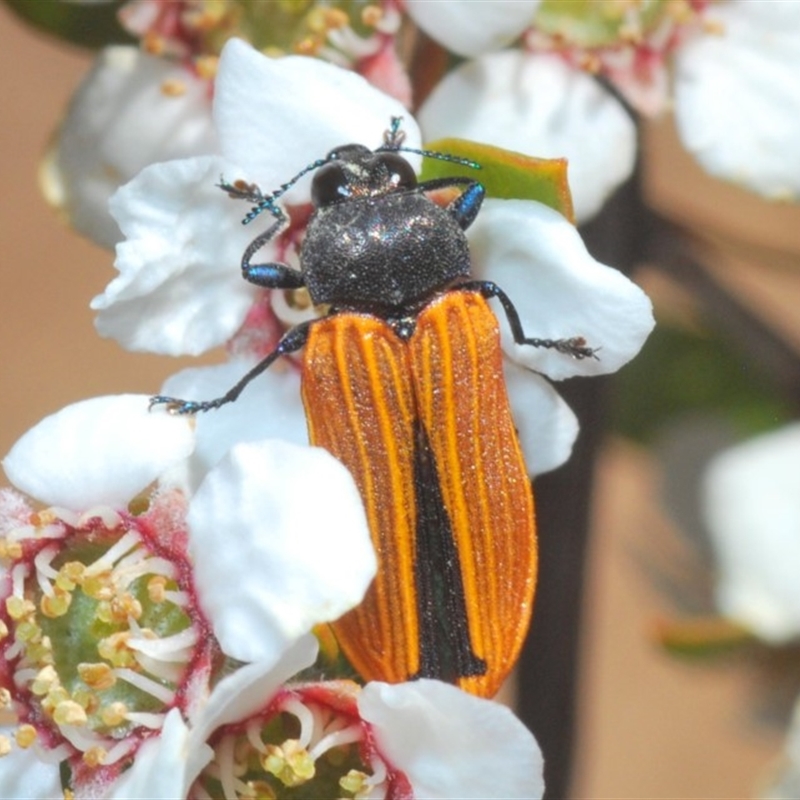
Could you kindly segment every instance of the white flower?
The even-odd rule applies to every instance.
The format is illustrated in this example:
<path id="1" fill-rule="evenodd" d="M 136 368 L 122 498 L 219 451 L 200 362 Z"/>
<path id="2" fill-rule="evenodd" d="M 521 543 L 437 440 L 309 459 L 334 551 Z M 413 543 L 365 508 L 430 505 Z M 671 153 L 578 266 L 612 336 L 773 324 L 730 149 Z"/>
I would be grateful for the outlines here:
<path id="1" fill-rule="evenodd" d="M 209 83 L 187 68 L 129 46 L 113 46 L 103 50 L 73 99 L 53 147 L 44 162 L 40 178 L 43 191 L 50 202 L 65 213 L 70 223 L 80 232 L 109 249 L 121 239 L 120 231 L 108 212 L 107 203 L 113 192 L 149 164 L 159 161 L 214 152 L 216 148 L 215 134 L 210 119 Z"/>
<path id="2" fill-rule="evenodd" d="M 99 505 L 124 508 L 130 500 L 165 472 L 190 455 L 194 446 L 192 427 L 186 421 L 165 415 L 148 413 L 148 398 L 142 394 L 95 398 L 70 405 L 40 422 L 20 438 L 3 461 L 3 467 L 10 481 L 19 489 L 44 504 L 80 511 Z"/>
<path id="3" fill-rule="evenodd" d="M 542 757 L 534 738 L 505 706 L 469 695 L 452 686 L 431 679 L 396 685 L 372 683 L 361 689 L 348 682 L 286 684 L 295 673 L 314 662 L 316 643 L 304 636 L 277 658 L 245 666 L 219 683 L 207 704 L 187 728 L 175 720 L 167 737 L 142 748 L 134 766 L 117 787 L 114 799 L 183 797 L 212 756 L 206 743 L 215 732 L 216 752 L 212 776 L 234 794 L 234 779 L 243 773 L 236 760 L 245 744 L 243 732 L 247 731 L 247 742 L 265 755 L 273 742 L 260 740 L 264 721 L 279 712 L 294 716 L 300 724 L 300 736 L 272 757 L 284 759 L 287 770 L 293 764 L 287 747 L 293 746 L 305 771 L 299 781 L 313 781 L 314 771 L 307 764 L 321 761 L 330 748 L 358 741 L 366 769 L 357 779 L 364 797 L 411 796 L 418 798 L 540 798 L 543 792 Z M 280 773 L 285 782 L 293 776 Z M 236 735 L 242 742 L 234 747 Z"/>
<path id="4" fill-rule="evenodd" d="M 613 190 L 631 175 L 636 155 L 636 131 L 634 123 L 621 104 L 589 75 L 571 67 L 556 55 L 527 53 L 517 48 L 488 54 L 467 62 L 444 76 L 420 109 L 419 121 L 429 140 L 450 136 L 481 142 L 539 157 L 565 157 L 569 160 L 568 176 L 577 218 L 581 223 L 596 214 Z"/>
<path id="5" fill-rule="evenodd" d="M 451 0 L 432 2 L 428 0 L 406 0 L 405 7 L 408 14 L 420 28 L 453 52 L 466 57 L 472 57 L 506 46 L 521 35 L 531 23 L 541 0 Z"/>
<path id="6" fill-rule="evenodd" d="M 120 275 L 96 301 L 102 329 L 127 344 L 163 352 L 196 352 L 227 340 L 245 320 L 243 293 L 251 292 L 236 269 L 220 266 L 238 263 L 244 248 L 241 235 L 231 233 L 244 209 L 219 192 L 220 204 L 206 207 L 196 181 L 214 171 L 210 161 L 152 166 L 118 194 L 113 207 L 122 227 L 135 235 L 117 249 Z M 488 201 L 469 231 L 475 276 L 497 281 L 517 305 L 527 335 L 541 338 L 583 336 L 589 345 L 600 348 L 598 360 L 577 361 L 566 355 L 505 343 L 509 358 L 557 380 L 575 374 L 596 374 L 615 370 L 637 352 L 653 324 L 649 301 L 641 291 L 619 273 L 595 262 L 587 253 L 573 227 L 558 214 L 530 201 Z M 397 102 L 381 94 L 357 76 L 313 59 L 291 58 L 270 61 L 235 39 L 223 50 L 216 89 L 214 112 L 222 151 L 229 165 L 227 178 L 257 182 L 264 192 L 274 189 L 337 145 L 352 142 L 378 147 L 391 117 L 403 114 Z M 235 442 L 283 425 L 290 440 L 303 440 L 300 411 L 280 412 L 299 381 L 295 370 L 276 366 L 246 391 L 259 393 L 260 401 L 250 400 L 251 413 L 225 408 L 200 423 L 201 442 L 208 435 L 214 440 L 200 446 L 200 476 Z M 508 368 L 514 410 L 527 409 L 518 422 L 533 471 L 549 470 L 566 460 L 578 428 L 573 415 L 540 376 Z M 221 376 L 233 370 L 218 368 L 176 376 L 164 389 L 166 395 L 210 399 L 225 390 Z M 291 259 L 293 246 L 280 238 L 262 249 L 258 261 Z M 275 315 L 291 323 L 285 307 L 274 304 L 282 293 L 272 292 L 272 311 L 262 313 L 262 324 L 275 326 Z M 308 201 L 310 179 L 302 179 L 286 195 L 294 206 Z M 407 146 L 418 147 L 421 139 L 414 120 L 403 118 Z M 253 238 L 274 222 L 267 212 L 248 231 Z M 180 223 L 173 250 L 168 250 L 176 219 Z M 151 260 L 160 265 L 152 274 L 143 269 Z"/>
<path id="7" fill-rule="evenodd" d="M 800 28 L 800 2 L 794 0 L 772 3 L 755 0 L 737 0 L 710 5 L 704 15 L 713 27 L 689 40 L 676 52 L 675 113 L 682 142 L 710 174 L 738 183 L 771 199 L 796 200 L 800 197 L 800 154 L 796 145 L 800 131 Z"/>
<path id="8" fill-rule="evenodd" d="M 238 444 L 204 479 L 188 503 L 176 489 L 193 446 L 192 420 L 160 412 L 148 413 L 146 396 L 97 398 L 73 405 L 41 422 L 21 438 L 4 462 L 8 476 L 37 499 L 62 506 L 36 512 L 15 491 L 0 491 L 0 530 L 6 562 L 2 585 L 14 604 L 13 623 L 39 624 L 38 605 L 27 600 L 26 586 L 38 586 L 50 605 L 41 607 L 45 617 L 69 614 L 73 593 L 84 590 L 83 576 L 104 575 L 133 609 L 137 601 L 130 584 L 142 575 L 177 582 L 177 588 L 166 590 L 166 600 L 192 624 L 176 631 L 162 630 L 160 638 L 138 628 L 134 611 L 114 623 L 127 623 L 125 646 L 143 669 L 134 672 L 98 646 L 101 673 L 132 684 L 161 704 L 144 713 L 129 708 L 132 729 L 110 745 L 105 728 L 69 721 L 59 723 L 65 741 L 51 745 L 53 758 L 61 760 L 103 748 L 109 752 L 99 771 L 82 771 L 75 780 L 82 790 L 91 784 L 106 797 L 121 768 L 153 730 L 166 726 L 169 743 L 182 728 L 180 713 L 189 716 L 205 704 L 211 648 L 218 642 L 225 654 L 238 660 L 278 660 L 286 647 L 319 623 L 333 621 L 360 601 L 375 573 L 376 561 L 360 497 L 349 472 L 325 451 L 275 440 Z M 70 713 L 75 705 L 61 692 L 61 672 L 47 673 L 47 653 L 15 636 L 6 637 L 0 655 L 14 660 L 11 668 L 20 686 L 35 679 Z M 63 547 L 72 566 L 87 552 L 90 556 L 79 575 L 62 586 L 65 578 L 53 564 Z M 92 635 L 80 616 L 71 629 L 71 648 L 92 647 Z M 156 481 L 160 483 L 138 515 L 126 511 L 130 499 Z M 0 796 L 11 796 L 17 776 L 2 771 L 0 760 Z M 108 552 L 85 546 L 100 531 Z M 66 644 L 53 633 L 47 646 L 56 650 Z M 22 711 L 29 700 L 14 697 Z M 32 551 L 22 545 L 46 542 Z M 77 649 L 63 667 L 68 673 Z M 42 766 L 42 780 L 50 780 L 48 769 Z M 185 553 L 188 538 L 191 569 Z M 75 556 L 67 549 L 77 541 Z"/>
<path id="9" fill-rule="evenodd" d="M 795 200 L 800 192 L 800 162 L 795 145 L 800 117 L 800 91 L 796 77 L 800 68 L 800 1 L 726 0 L 717 3 L 642 5 L 596 2 L 579 11 L 549 3 L 539 16 L 525 3 L 465 3 L 461 0 L 410 1 L 407 12 L 430 36 L 455 53 L 476 58 L 446 75 L 423 106 L 420 122 L 428 135 L 442 128 L 431 117 L 455 122 L 447 134 L 477 139 L 527 153 L 568 156 L 578 219 L 585 220 L 598 210 L 609 193 L 631 173 L 636 149 L 634 126 L 617 100 L 596 83 L 590 73 L 602 74 L 640 113 L 651 116 L 673 105 L 682 142 L 710 174 L 742 185 L 771 199 Z M 496 52 L 517 37 L 523 37 L 523 49 Z"/>
<path id="10" fill-rule="evenodd" d="M 705 509 L 717 566 L 716 599 L 720 611 L 727 617 L 738 622 L 767 642 L 780 644 L 800 637 L 800 583 L 797 578 L 800 556 L 800 424 L 795 424 L 758 437 L 721 453 L 709 466 L 705 482 Z"/>

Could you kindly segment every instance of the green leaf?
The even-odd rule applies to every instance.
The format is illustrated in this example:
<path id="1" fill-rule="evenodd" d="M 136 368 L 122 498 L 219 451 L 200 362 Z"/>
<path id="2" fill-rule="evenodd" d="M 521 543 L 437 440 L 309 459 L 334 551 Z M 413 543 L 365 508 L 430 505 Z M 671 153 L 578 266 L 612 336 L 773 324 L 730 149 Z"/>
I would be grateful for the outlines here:
<path id="1" fill-rule="evenodd" d="M 713 657 L 739 649 L 757 641 L 753 634 L 735 622 L 719 617 L 703 617 L 699 618 L 667 619 L 657 621 L 655 632 L 656 640 L 672 655 L 696 658 Z"/>
<path id="2" fill-rule="evenodd" d="M 117 19 L 117 11 L 124 4 L 124 0 L 110 0 L 90 2 L 77 2 L 66 0 L 5 0 L 6 5 L 22 20 L 40 31 L 72 44 L 92 49 L 97 49 L 109 44 L 134 43 L 135 39 L 122 28 Z"/>
<path id="3" fill-rule="evenodd" d="M 573 204 L 567 180 L 567 159 L 541 159 L 483 144 L 449 137 L 426 144 L 426 149 L 466 159 L 480 165 L 479 170 L 458 163 L 427 157 L 423 161 L 421 179 L 425 181 L 443 177 L 464 176 L 478 180 L 485 187 L 488 197 L 503 199 L 522 199 L 538 201 L 558 211 L 574 224 Z"/>

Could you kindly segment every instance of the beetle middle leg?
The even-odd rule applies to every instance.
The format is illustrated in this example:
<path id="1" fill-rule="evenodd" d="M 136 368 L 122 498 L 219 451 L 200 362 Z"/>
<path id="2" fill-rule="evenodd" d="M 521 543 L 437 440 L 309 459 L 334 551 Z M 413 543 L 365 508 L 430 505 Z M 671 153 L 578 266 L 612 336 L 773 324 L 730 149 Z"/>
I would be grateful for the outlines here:
<path id="1" fill-rule="evenodd" d="M 288 330 L 280 340 L 274 350 L 254 367 L 234 386 L 223 395 L 217 398 L 206 401 L 185 400 L 168 396 L 158 395 L 151 397 L 149 404 L 151 409 L 156 405 L 166 405 L 169 412 L 174 414 L 187 415 L 209 411 L 235 401 L 250 382 L 261 374 L 280 357 L 301 349 L 307 341 L 309 329 L 314 320 L 300 324 Z"/>

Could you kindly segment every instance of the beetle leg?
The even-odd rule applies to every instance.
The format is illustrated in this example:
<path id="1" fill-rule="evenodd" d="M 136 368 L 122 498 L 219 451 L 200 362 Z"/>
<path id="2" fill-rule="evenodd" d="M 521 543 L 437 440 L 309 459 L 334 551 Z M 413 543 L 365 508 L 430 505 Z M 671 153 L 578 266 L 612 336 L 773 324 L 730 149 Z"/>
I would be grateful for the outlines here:
<path id="1" fill-rule="evenodd" d="M 597 359 L 597 348 L 588 347 L 584 336 L 577 336 L 564 339 L 547 339 L 526 337 L 518 312 L 510 298 L 501 288 L 491 281 L 472 281 L 458 285 L 459 288 L 478 291 L 487 299 L 496 297 L 502 305 L 509 323 L 515 343 L 520 344 L 552 349 L 570 356 L 578 360 L 589 358 Z"/>
<path id="2" fill-rule="evenodd" d="M 485 195 L 485 188 L 480 182 L 464 177 L 450 177 L 430 180 L 419 184 L 417 189 L 423 192 L 434 191 L 440 189 L 452 188 L 458 186 L 465 186 L 464 190 L 450 203 L 446 207 L 459 224 L 463 231 L 473 222 L 479 211 Z"/>
<path id="3" fill-rule="evenodd" d="M 311 320 L 296 326 L 287 331 L 278 343 L 274 350 L 254 367 L 235 385 L 223 395 L 215 399 L 206 401 L 194 401 L 159 395 L 150 398 L 149 409 L 157 405 L 166 405 L 169 412 L 173 414 L 186 415 L 209 411 L 235 401 L 250 382 L 262 373 L 281 356 L 290 354 L 303 347 L 307 341 L 309 329 L 315 320 Z"/>
<path id="4" fill-rule="evenodd" d="M 259 264 L 251 264 L 250 260 L 258 250 L 274 238 L 286 221 L 286 217 L 278 207 L 270 209 L 277 221 L 266 231 L 254 239 L 245 251 L 242 258 L 241 267 L 244 279 L 251 283 L 265 288 L 282 289 L 290 289 L 299 288 L 305 285 L 302 274 L 297 270 L 284 263 L 274 262 Z"/>

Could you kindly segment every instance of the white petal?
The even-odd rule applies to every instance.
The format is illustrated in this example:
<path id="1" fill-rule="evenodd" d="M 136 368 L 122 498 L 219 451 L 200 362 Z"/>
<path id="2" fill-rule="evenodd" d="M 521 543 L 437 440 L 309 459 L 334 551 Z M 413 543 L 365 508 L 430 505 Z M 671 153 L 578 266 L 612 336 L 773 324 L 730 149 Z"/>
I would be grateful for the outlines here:
<path id="1" fill-rule="evenodd" d="M 17 488 L 45 504 L 81 511 L 96 505 L 122 507 L 167 469 L 190 454 L 194 446 L 191 420 L 162 413 L 148 413 L 148 397 L 141 395 L 122 395 L 94 398 L 71 405 L 44 419 L 20 438 L 2 463 L 9 479 Z"/>
<path id="2" fill-rule="evenodd" d="M 415 797 L 431 800 L 438 798 L 540 798 L 544 791 L 542 755 L 533 736 L 508 708 L 497 703 L 472 696 L 448 684 L 426 679 L 396 685 L 369 683 L 358 696 L 358 705 L 362 718 L 373 724 L 376 743 L 380 752 L 410 779 Z"/>
<path id="3" fill-rule="evenodd" d="M 318 650 L 318 643 L 315 637 L 309 634 L 301 637 L 283 651 L 275 651 L 269 659 L 247 664 L 221 680 L 213 689 L 207 704 L 193 722 L 192 739 L 197 742 L 204 742 L 215 729 L 222 725 L 239 722 L 264 709 L 280 688 L 296 674 L 314 663 Z"/>
<path id="4" fill-rule="evenodd" d="M 508 50 L 465 63 L 442 79 L 419 111 L 418 119 L 428 141 L 449 136 L 482 142 L 538 157 L 566 157 L 569 161 L 569 181 L 578 220 L 585 221 L 598 211 L 609 194 L 632 173 L 636 148 L 635 126 L 621 104 L 585 73 L 571 68 L 556 56 L 527 54 L 516 50 Z"/>
<path id="5" fill-rule="evenodd" d="M 743 185 L 771 198 L 796 200 L 800 194 L 800 89 L 800 1 L 770 2 L 738 0 L 711 6 L 706 15 L 722 24 L 722 34 L 704 34 L 685 44 L 676 54 L 675 114 L 683 142 L 709 173 Z"/>
<path id="6" fill-rule="evenodd" d="M 360 143 L 372 148 L 379 146 L 393 116 L 402 116 L 407 146 L 420 147 L 420 134 L 416 123 L 399 102 L 371 86 L 359 75 L 311 57 L 266 58 L 240 39 L 232 39 L 223 48 L 216 84 L 214 114 L 223 154 L 246 170 L 250 181 L 258 182 L 264 192 L 271 191 L 312 162 L 325 156 L 332 149 L 348 143 Z M 308 186 L 305 182 L 302 196 L 308 198 Z"/>
<path id="7" fill-rule="evenodd" d="M 235 444 L 271 438 L 278 438 L 300 445 L 308 445 L 307 425 L 300 395 L 300 378 L 297 370 L 279 362 L 253 381 L 235 402 L 219 409 L 196 417 L 196 447 L 191 459 L 181 463 L 190 471 L 179 480 L 192 495 L 210 469 L 218 463 Z M 206 400 L 221 396 L 234 386 L 256 363 L 245 359 L 235 359 L 215 366 L 186 369 L 170 377 L 162 387 L 161 394 L 192 400 Z"/>
<path id="8" fill-rule="evenodd" d="M 511 200 L 487 200 L 469 233 L 474 276 L 494 281 L 507 293 L 518 310 L 526 337 L 555 339 L 583 336 L 591 347 L 599 348 L 598 359 L 577 360 L 552 350 L 514 345 L 502 311 L 497 305 L 496 311 L 504 326 L 506 352 L 513 360 L 557 380 L 576 375 L 596 375 L 616 371 L 639 351 L 654 325 L 651 303 L 643 291 L 621 273 L 594 260 L 587 251 L 576 229 L 554 210 L 535 202 Z"/>
<path id="9" fill-rule="evenodd" d="M 178 709 L 172 709 L 167 715 L 162 729 L 158 737 L 154 737 L 145 742 L 136 753 L 133 766 L 121 776 L 114 788 L 111 800 L 162 800 L 166 798 L 181 798 L 185 797 L 192 780 L 213 757 L 213 749 L 202 741 L 189 744 L 189 730 L 183 721 Z"/>
<path id="10" fill-rule="evenodd" d="M 64 795 L 62 790 L 58 764 L 46 763 L 41 758 L 35 746 L 27 749 L 12 747 L 12 751 L 0 759 L 0 800 L 63 800 Z M 13 739 L 13 731 L 6 728 L 0 730 L 3 735 Z"/>
<path id="11" fill-rule="evenodd" d="M 576 416 L 556 391 L 544 378 L 506 359 L 504 363 L 504 371 L 513 415 L 528 469 L 531 474 L 538 475 L 556 468 L 567 461 L 580 428 Z"/>
<path id="12" fill-rule="evenodd" d="M 467 57 L 476 56 L 488 51 L 504 47 L 520 36 L 532 21 L 541 0 L 439 0 L 435 3 L 428 0 L 406 0 L 405 6 L 408 14 L 425 33 L 454 53 Z"/>
<path id="13" fill-rule="evenodd" d="M 216 186 L 223 172 L 228 181 L 241 178 L 234 167 L 216 156 L 152 164 L 112 197 L 110 207 L 127 240 L 118 245 L 115 265 L 120 273 L 90 305 L 99 312 L 96 324 L 101 335 L 114 338 L 127 348 L 171 355 L 187 354 L 196 355 L 229 339 L 242 323 L 255 295 L 255 288 L 243 280 L 239 266 L 243 251 L 258 232 L 240 225 L 247 206 L 232 200 Z"/>
<path id="14" fill-rule="evenodd" d="M 121 238 L 117 226 L 108 214 L 107 203 L 112 193 L 146 166 L 154 162 L 215 152 L 216 139 L 211 120 L 208 83 L 187 69 L 169 60 L 148 55 L 135 47 L 113 46 L 103 50 L 73 100 L 53 152 L 45 163 L 42 176 L 43 188 L 50 201 L 65 210 L 73 226 L 103 246 L 112 247 Z M 165 91 L 165 86 L 183 91 Z"/>
<path id="15" fill-rule="evenodd" d="M 199 600 L 225 653 L 242 661 L 265 660 L 318 623 L 335 620 L 360 601 L 375 573 L 376 563 L 361 499 L 352 477 L 340 463 L 324 450 L 274 440 L 237 445 L 203 482 L 191 502 L 187 517 Z"/>
<path id="16" fill-rule="evenodd" d="M 721 613 L 740 622 L 768 641 L 779 643 L 800 635 L 800 584 L 797 566 L 800 560 L 800 424 L 794 424 L 769 434 L 763 435 L 722 453 L 710 464 L 705 481 L 705 510 L 718 567 L 716 596 Z"/>

